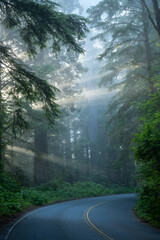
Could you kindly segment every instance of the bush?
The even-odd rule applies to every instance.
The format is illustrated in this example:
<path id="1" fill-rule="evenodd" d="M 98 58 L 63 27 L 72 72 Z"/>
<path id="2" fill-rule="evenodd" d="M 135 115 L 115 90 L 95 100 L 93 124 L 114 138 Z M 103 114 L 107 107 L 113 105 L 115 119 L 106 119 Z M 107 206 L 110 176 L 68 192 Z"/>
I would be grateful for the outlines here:
<path id="1" fill-rule="evenodd" d="M 160 177 L 159 172 L 154 169 L 151 163 L 145 163 L 147 164 L 142 164 L 139 168 L 137 172 L 137 177 L 140 182 L 140 183 L 137 189 L 137 194 L 138 192 L 139 198 L 136 207 L 137 212 L 139 216 L 140 217 L 145 220 L 148 221 L 157 227 L 160 227 L 160 181 Z"/>
<path id="2" fill-rule="evenodd" d="M 92 182 L 101 184 L 105 186 L 108 186 L 108 177 L 107 177 L 105 172 L 103 171 L 98 171 L 98 172 L 95 170 L 91 170 L 90 173 L 90 181 Z"/>
<path id="3" fill-rule="evenodd" d="M 8 174 L 4 174 L 1 176 L 0 195 L 0 215 L 10 215 L 14 213 L 18 212 L 22 210 L 26 207 L 36 205 L 43 205 L 56 202 L 57 201 L 82 198 L 99 196 L 116 193 L 131 192 L 131 190 L 123 187 L 113 186 L 111 188 L 107 188 L 103 185 L 91 182 L 78 182 L 71 185 L 70 183 L 66 182 L 62 182 L 62 180 L 55 180 L 37 187 L 28 188 L 28 187 L 21 188 L 19 182 L 12 176 Z"/>
<path id="4" fill-rule="evenodd" d="M 47 204 L 50 197 L 50 194 L 47 192 L 35 190 L 34 188 L 25 188 L 27 189 L 23 189 L 22 192 L 22 196 L 23 200 L 29 202 L 31 206 L 32 205 L 42 205 Z"/>
<path id="5" fill-rule="evenodd" d="M 10 215 L 19 211 L 21 211 L 22 207 L 22 201 L 20 184 L 14 177 L 9 174 L 3 173 L 0 177 L 0 215 Z"/>
<path id="6" fill-rule="evenodd" d="M 160 169 L 160 133 L 159 129 L 160 125 L 160 113 L 156 113 L 151 121 L 146 121 L 143 125 L 140 134 L 136 134 L 135 141 L 136 145 L 134 148 L 136 160 L 140 164 L 137 173 L 137 178 L 139 182 L 139 185 L 137 190 L 139 195 L 139 199 L 136 208 L 138 215 L 142 218 L 148 221 L 154 225 L 160 227 Z"/>
<path id="7" fill-rule="evenodd" d="M 64 184 L 64 182 L 60 179 L 57 179 L 53 180 L 45 184 L 41 184 L 41 185 L 36 187 L 37 190 L 44 191 L 53 191 L 57 190 L 60 186 Z"/>
<path id="8" fill-rule="evenodd" d="M 12 192 L 20 192 L 21 190 L 21 185 L 19 181 L 17 181 L 17 179 L 12 174 L 8 173 L 2 173 L 0 176 L 0 186 L 5 189 Z"/>
<path id="9" fill-rule="evenodd" d="M 59 199 L 72 199 L 88 197 L 103 196 L 103 195 L 121 193 L 125 193 L 134 192 L 134 189 L 129 188 L 125 187 L 113 187 L 107 188 L 104 186 L 103 185 L 91 182 L 77 182 L 72 185 L 68 183 L 65 183 L 55 191 L 55 196 Z"/>

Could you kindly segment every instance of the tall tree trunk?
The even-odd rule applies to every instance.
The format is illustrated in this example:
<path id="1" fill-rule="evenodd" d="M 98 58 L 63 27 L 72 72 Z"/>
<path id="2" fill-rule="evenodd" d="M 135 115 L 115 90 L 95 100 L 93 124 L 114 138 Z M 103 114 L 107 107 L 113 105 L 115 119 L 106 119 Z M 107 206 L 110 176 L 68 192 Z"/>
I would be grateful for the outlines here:
<path id="1" fill-rule="evenodd" d="M 66 139 L 66 167 L 68 168 L 72 168 L 72 160 L 71 145 L 71 140 L 70 129 L 70 125 L 68 120 L 67 119 L 67 124 Z"/>
<path id="2" fill-rule="evenodd" d="M 68 118 L 67 120 L 67 125 L 66 123 L 67 129 L 65 138 L 66 142 L 65 147 L 65 152 L 66 166 L 68 175 L 67 177 L 67 181 L 71 182 L 72 184 L 73 180 L 73 173 L 72 158 L 71 143 L 70 125 Z"/>
<path id="3" fill-rule="evenodd" d="M 160 38 L 160 12 L 159 5 L 157 0 L 152 0 L 154 12 L 156 21 L 157 29 L 157 31 Z"/>
<path id="4" fill-rule="evenodd" d="M 37 185 L 48 182 L 49 178 L 49 166 L 48 155 L 48 151 L 47 130 L 41 129 L 35 129 L 35 150 L 34 167 L 34 180 L 36 185 Z"/>
<path id="5" fill-rule="evenodd" d="M 2 98 L 2 67 L 0 63 L 0 173 L 2 173 L 4 168 L 4 141 L 3 139 L 4 129 L 5 114 Z M 2 33 L 3 35 L 2 30 L 0 26 L 0 41 L 2 38 Z M 0 60 L 1 58 L 1 52 L 0 54 Z"/>
<path id="6" fill-rule="evenodd" d="M 150 92 L 153 93 L 154 91 L 154 85 L 152 80 L 152 76 L 151 69 L 152 59 L 151 48 L 149 40 L 148 23 L 148 18 L 146 16 L 146 12 L 144 7 L 142 4 L 142 11 L 143 27 L 145 41 L 146 57 L 147 68 L 148 80 Z"/>
<path id="7" fill-rule="evenodd" d="M 87 178 L 89 178 L 91 165 L 90 162 L 89 153 L 89 149 L 87 145 L 86 147 L 86 166 L 85 164 L 86 168 L 86 174 Z"/>
<path id="8" fill-rule="evenodd" d="M 3 139 L 3 108 L 2 103 L 1 88 L 2 81 L 1 76 L 1 65 L 0 68 L 0 173 L 2 173 L 3 169 L 3 154 L 4 150 Z"/>
<path id="9" fill-rule="evenodd" d="M 148 14 L 148 19 L 149 19 L 153 26 L 153 27 L 158 34 L 158 35 L 160 39 L 160 12 L 159 5 L 157 0 L 152 0 L 153 7 L 154 11 L 154 17 L 153 15 L 145 0 L 141 0 L 141 3 L 146 10 L 147 16 Z"/>
<path id="10" fill-rule="evenodd" d="M 45 183 L 49 181 L 49 170 L 48 151 L 48 138 L 47 131 L 45 128 L 45 123 L 41 124 L 41 130 L 40 127 L 35 129 L 35 150 L 34 169 L 34 178 L 35 184 L 39 185 L 40 184 Z M 45 59 L 44 52 L 42 52 L 38 55 L 37 60 L 37 62 L 39 66 L 43 65 L 45 61 Z"/>

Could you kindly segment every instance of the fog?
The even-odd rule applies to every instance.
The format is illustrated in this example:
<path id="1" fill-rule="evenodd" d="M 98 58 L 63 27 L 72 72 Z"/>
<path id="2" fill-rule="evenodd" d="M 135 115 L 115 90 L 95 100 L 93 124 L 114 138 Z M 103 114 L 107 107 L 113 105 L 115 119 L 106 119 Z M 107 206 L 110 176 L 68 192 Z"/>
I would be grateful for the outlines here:
<path id="1" fill-rule="evenodd" d="M 152 25 L 144 14 L 145 10 L 139 0 L 134 3 L 114 1 L 114 5 L 111 1 L 103 0 L 100 5 L 98 0 L 71 0 L 66 1 L 54 1 L 61 4 L 61 7 L 56 6 L 56 10 L 61 14 L 66 14 L 69 18 L 62 17 L 57 24 L 61 24 L 62 20 L 68 22 L 63 29 L 63 26 L 54 29 L 54 39 L 52 43 L 52 36 L 44 36 L 39 33 L 38 37 L 30 39 L 30 31 L 26 37 L 25 31 L 17 30 L 24 27 L 10 29 L 1 24 L 1 40 L 4 46 L 11 50 L 2 53 L 3 59 L 2 63 L 3 67 L 0 84 L 2 97 L 4 101 L 8 115 L 7 126 L 4 127 L 7 144 L 6 153 L 6 169 L 20 171 L 29 178 L 33 184 L 40 184 L 58 178 L 71 183 L 79 181 L 91 181 L 107 185 L 117 184 L 129 186 L 135 184 L 134 177 L 136 166 L 132 147 L 132 143 L 140 121 L 141 114 L 136 106 L 140 100 L 148 99 L 147 93 L 153 91 L 154 85 L 151 79 L 153 66 L 155 76 L 157 67 L 152 62 L 153 51 L 158 54 L 156 39 Z M 48 85 L 52 87 L 52 101 L 46 97 L 50 95 L 51 89 L 44 92 Z M 86 29 L 86 21 L 79 16 L 88 18 L 87 26 L 89 33 Z M 48 82 L 47 86 L 41 86 L 42 82 Z M 160 62 L 157 56 L 156 63 Z M 32 82 L 37 75 L 35 83 Z M 24 69 L 19 68 L 22 65 Z M 30 124 L 30 130 L 27 129 Z"/>
<path id="2" fill-rule="evenodd" d="M 98 2 L 99 4 L 100 0 L 91 0 L 87 1 L 83 0 L 80 0 L 80 4 L 83 6 L 84 10 L 84 14 L 87 14 L 85 13 L 88 8 L 92 6 L 95 6 Z"/>

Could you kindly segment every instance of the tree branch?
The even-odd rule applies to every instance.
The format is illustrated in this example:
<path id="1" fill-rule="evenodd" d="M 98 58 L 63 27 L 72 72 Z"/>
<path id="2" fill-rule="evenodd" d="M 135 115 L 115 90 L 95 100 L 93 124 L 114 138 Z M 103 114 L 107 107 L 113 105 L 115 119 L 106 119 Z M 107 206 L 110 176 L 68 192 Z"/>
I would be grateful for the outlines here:
<path id="1" fill-rule="evenodd" d="M 145 1 L 146 0 L 141 0 L 142 5 L 144 6 L 148 14 L 148 16 L 152 24 L 156 31 L 158 31 L 157 25 L 156 24 L 154 20 L 151 15 L 150 11 Z"/>

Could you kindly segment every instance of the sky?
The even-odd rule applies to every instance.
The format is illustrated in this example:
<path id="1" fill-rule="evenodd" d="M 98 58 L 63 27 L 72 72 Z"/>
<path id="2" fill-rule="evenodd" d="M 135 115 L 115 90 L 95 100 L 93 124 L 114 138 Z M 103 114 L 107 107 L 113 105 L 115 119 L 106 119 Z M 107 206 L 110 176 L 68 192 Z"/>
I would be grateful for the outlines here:
<path id="1" fill-rule="evenodd" d="M 84 8 L 86 9 L 90 7 L 91 6 L 95 5 L 99 2 L 101 1 L 99 0 L 79 0 L 79 1 Z"/>
<path id="2" fill-rule="evenodd" d="M 101 1 L 99 0 L 79 0 L 80 4 L 83 6 L 84 10 L 84 11 L 88 9 L 90 7 L 95 5 L 99 2 Z"/>

